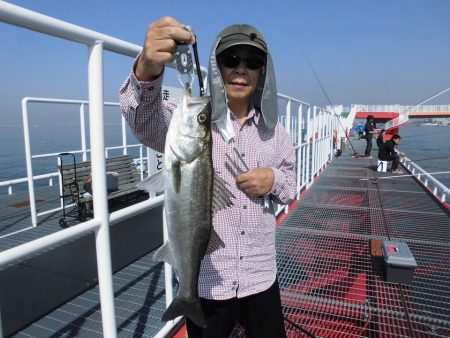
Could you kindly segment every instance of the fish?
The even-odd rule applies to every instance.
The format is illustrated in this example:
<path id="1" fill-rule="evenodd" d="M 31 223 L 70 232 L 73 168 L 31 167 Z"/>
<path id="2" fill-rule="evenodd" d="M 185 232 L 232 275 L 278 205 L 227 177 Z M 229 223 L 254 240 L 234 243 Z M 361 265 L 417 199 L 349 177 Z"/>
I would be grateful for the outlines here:
<path id="1" fill-rule="evenodd" d="M 226 246 L 213 228 L 212 221 L 213 214 L 219 210 L 231 206 L 233 195 L 227 188 L 226 184 L 213 169 L 211 121 L 211 101 L 209 96 L 197 97 L 185 92 L 179 104 L 173 113 L 166 136 L 164 155 L 164 165 L 162 170 L 150 176 L 137 186 L 150 192 L 163 191 L 166 220 L 168 232 L 168 241 L 154 253 L 153 258 L 158 261 L 164 261 L 172 266 L 178 279 L 179 285 L 175 298 L 162 316 L 162 321 L 168 321 L 184 315 L 201 327 L 206 327 L 206 320 L 198 294 L 198 281 L 202 259 L 206 255 Z"/>

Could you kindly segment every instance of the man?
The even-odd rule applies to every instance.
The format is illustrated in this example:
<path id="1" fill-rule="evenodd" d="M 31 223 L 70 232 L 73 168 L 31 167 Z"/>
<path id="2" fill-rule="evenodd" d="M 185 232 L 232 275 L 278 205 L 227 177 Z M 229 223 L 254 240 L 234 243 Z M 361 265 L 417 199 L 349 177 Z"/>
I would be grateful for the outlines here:
<path id="1" fill-rule="evenodd" d="M 385 129 L 381 129 L 379 134 L 376 140 L 376 143 L 379 150 L 382 146 L 383 146 L 385 133 Z"/>
<path id="2" fill-rule="evenodd" d="M 400 143 L 401 138 L 399 134 L 394 134 L 391 139 L 383 143 L 383 145 L 379 148 L 378 159 L 384 161 L 392 161 L 392 166 L 390 172 L 398 174 L 403 172 L 398 169 L 400 158 L 405 156 L 405 153 L 399 152 L 394 148 Z"/>
<path id="3" fill-rule="evenodd" d="M 260 32 L 248 25 L 233 25 L 220 32 L 212 48 L 209 62 L 208 79 L 212 104 L 213 168 L 228 183 L 228 187 L 235 197 L 233 206 L 217 212 L 213 217 L 213 226 L 226 246 L 204 257 L 200 271 L 198 289 L 208 326 L 203 329 L 187 318 L 186 322 L 189 337 L 228 337 L 238 318 L 243 325 L 249 337 L 285 337 L 279 289 L 276 277 L 275 220 L 272 203 L 266 205 L 264 196 L 282 204 L 290 203 L 295 196 L 294 151 L 288 134 L 278 122 L 276 87 L 272 61 L 264 38 Z M 164 148 L 165 136 L 172 112 L 179 102 L 161 100 L 161 87 L 164 71 L 164 65 L 173 61 L 177 42 L 194 43 L 194 37 L 176 19 L 164 17 L 149 25 L 142 52 L 134 64 L 133 71 L 122 87 L 120 96 L 122 111 L 139 141 L 161 152 Z M 229 162 L 227 155 L 235 158 L 239 164 L 234 148 L 238 150 L 250 170 L 238 174 Z"/>
<path id="4" fill-rule="evenodd" d="M 365 151 L 365 157 L 369 159 L 371 159 L 372 158 L 371 153 L 373 137 L 375 127 L 373 122 L 374 118 L 374 116 L 372 115 L 368 115 L 367 118 L 365 126 L 365 136 L 367 143 Z"/>

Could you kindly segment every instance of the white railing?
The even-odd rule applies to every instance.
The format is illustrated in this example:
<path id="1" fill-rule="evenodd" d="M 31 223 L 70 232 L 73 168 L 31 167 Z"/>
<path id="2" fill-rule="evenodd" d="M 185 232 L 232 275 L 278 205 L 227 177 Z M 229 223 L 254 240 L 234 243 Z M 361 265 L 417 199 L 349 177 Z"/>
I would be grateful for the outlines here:
<path id="1" fill-rule="evenodd" d="M 81 149 L 71 150 L 70 153 L 75 154 L 81 154 L 82 161 L 87 161 L 90 150 L 87 145 L 86 120 L 86 111 L 85 107 L 90 105 L 88 101 L 78 100 L 57 99 L 47 98 L 37 98 L 27 97 L 22 100 L 23 127 L 27 176 L 30 205 L 31 218 L 33 227 L 37 226 L 37 218 L 62 209 L 62 200 L 60 207 L 41 211 L 37 214 L 35 196 L 35 188 L 34 184 L 35 178 L 33 171 L 33 159 L 41 158 L 53 158 L 57 159 L 59 153 L 31 154 L 31 141 L 29 125 L 29 103 L 46 104 L 75 105 L 79 107 L 80 137 Z M 105 157 L 107 158 L 110 150 L 121 150 L 123 155 L 128 155 L 128 149 L 138 147 L 139 149 L 139 159 L 142 163 L 144 159 L 143 154 L 143 146 L 139 144 L 128 145 L 127 140 L 126 126 L 127 122 L 122 115 L 121 122 L 122 146 L 108 147 L 104 148 Z M 115 102 L 105 102 L 102 107 L 119 107 L 119 103 Z M 140 169 L 141 180 L 144 174 L 142 165 Z M 60 183 L 60 195 L 62 195 L 62 188 Z M 16 183 L 22 183 L 22 180 L 16 180 Z M 59 164 L 55 159 L 55 165 Z M 56 175 L 51 173 L 52 177 Z M 12 191 L 12 185 L 9 190 Z M 148 150 L 146 155 L 149 156 Z M 60 173 L 56 173 L 57 177 Z"/>
<path id="2" fill-rule="evenodd" d="M 386 122 L 382 128 L 386 130 L 386 131 L 393 128 L 396 128 L 402 125 L 406 124 L 406 123 L 409 119 L 409 117 L 408 112 L 404 112 L 400 114 L 399 115 L 399 116 Z"/>
<path id="3" fill-rule="evenodd" d="M 89 110 L 92 172 L 94 196 L 94 219 L 13 248 L 0 253 L 0 267 L 9 264 L 73 237 L 92 232 L 96 233 L 95 239 L 103 333 L 104 337 L 113 338 L 117 337 L 112 279 L 109 228 L 110 224 L 148 210 L 162 204 L 163 196 L 159 196 L 110 214 L 108 209 L 105 174 L 106 168 L 105 159 L 104 128 L 103 71 L 103 50 L 134 57 L 140 52 L 141 47 L 71 24 L 4 2 L 0 2 L 0 21 L 86 45 L 89 52 L 87 68 L 88 68 Z M 285 128 L 297 139 L 296 146 L 297 188 L 299 193 L 304 188 L 308 188 L 332 158 L 333 150 L 333 132 L 336 128 L 336 117 L 322 108 L 312 107 L 301 101 L 279 94 L 280 100 L 287 100 L 285 116 Z M 26 151 L 29 188 L 33 193 L 30 203 L 34 198 L 32 167 L 32 156 L 29 146 Z M 166 266 L 166 307 L 172 300 L 172 286 L 171 269 Z M 156 335 L 161 338 L 175 325 L 177 321 L 171 321 Z M 294 102 L 299 105 L 296 119 L 291 119 L 291 107 Z M 81 148 L 81 153 L 85 155 L 88 150 L 86 145 Z M 25 112 L 30 98 L 23 102 Z M 24 128 L 28 129 L 28 120 L 24 118 Z M 306 129 L 307 135 L 303 143 L 303 129 Z M 203 76 L 206 72 L 202 67 Z"/>
<path id="4" fill-rule="evenodd" d="M 94 210 L 95 218 L 87 224 L 95 225 L 88 230 L 96 232 L 96 252 L 100 293 L 100 298 L 103 333 L 105 337 L 115 338 L 117 335 L 114 306 L 114 299 L 112 283 L 111 256 L 110 247 L 109 224 L 110 216 L 108 210 L 106 187 L 104 147 L 103 94 L 103 51 L 108 50 L 116 53 L 134 57 L 140 52 L 141 47 L 133 44 L 40 14 L 2 1 L 0 5 L 0 21 L 86 45 L 88 49 L 88 85 L 90 110 L 89 111 L 91 143 L 91 154 L 94 197 Z M 2 260 L 9 256 L 10 261 L 23 257 L 22 246 L 20 246 L 1 253 Z M 34 241 L 24 245 L 33 248 L 29 251 L 35 252 L 40 249 Z M 27 172 L 32 172 L 32 168 L 27 168 Z M 88 227 L 85 223 L 79 227 Z M 26 155 L 31 157 L 31 153 Z M 46 237 L 41 240 L 45 241 Z M 77 228 L 67 229 L 72 230 Z"/>
<path id="5" fill-rule="evenodd" d="M 371 105 L 355 104 L 351 106 L 359 112 L 390 112 L 399 113 L 404 111 L 413 112 L 427 112 L 431 113 L 440 112 L 450 112 L 450 105 L 419 105 L 411 107 L 412 106 L 406 106 L 397 104 L 389 105 Z"/>
<path id="6" fill-rule="evenodd" d="M 436 198 L 443 203 L 449 203 L 450 199 L 450 189 L 436 179 L 429 173 L 407 157 L 401 159 L 402 165 L 409 170 L 414 177 L 418 180 L 427 188 L 431 191 Z"/>
<path id="7" fill-rule="evenodd" d="M 14 186 L 19 185 L 26 183 L 28 183 L 29 179 L 30 178 L 24 177 L 26 178 L 21 178 L 10 180 L 0 182 L 0 187 L 7 187 L 8 193 L 8 195 L 12 195 L 14 191 L 13 188 Z M 54 177 L 58 177 L 58 173 L 54 171 L 54 173 L 45 174 L 33 176 L 32 178 L 33 182 L 43 180 L 48 180 L 48 186 L 53 186 L 53 179 Z"/>

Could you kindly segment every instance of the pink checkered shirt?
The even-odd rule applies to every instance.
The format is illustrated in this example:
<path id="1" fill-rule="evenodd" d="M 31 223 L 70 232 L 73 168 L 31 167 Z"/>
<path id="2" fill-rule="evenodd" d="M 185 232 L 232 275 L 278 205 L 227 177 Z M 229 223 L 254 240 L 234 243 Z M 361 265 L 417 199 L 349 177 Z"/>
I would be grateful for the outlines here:
<path id="1" fill-rule="evenodd" d="M 270 195 L 273 201 L 282 204 L 290 203 L 294 198 L 296 188 L 294 166 L 294 152 L 289 135 L 279 123 L 272 131 L 266 128 L 259 111 L 252 108 L 245 123 L 241 125 L 236 118 L 232 116 L 235 137 L 227 144 L 214 123 L 212 127 L 213 145 L 213 169 L 228 183 L 228 187 L 235 197 L 233 206 L 217 212 L 213 217 L 213 227 L 225 244 L 225 248 L 220 249 L 205 257 L 202 262 L 198 286 L 200 297 L 219 300 L 244 297 L 267 290 L 275 282 L 276 272 L 275 230 L 276 225 L 272 203 L 269 208 L 264 208 L 264 198 L 251 198 L 238 188 L 226 157 L 227 152 L 237 163 L 241 163 L 232 149 L 237 147 L 249 168 L 262 167 L 269 167 L 273 170 L 275 179 Z M 177 106 L 178 100 L 161 101 L 162 76 L 152 82 L 139 82 L 132 72 L 123 85 L 120 91 L 120 99 L 122 112 L 136 136 L 142 143 L 160 152 L 164 151 L 165 137 L 171 117 L 171 113 Z"/>

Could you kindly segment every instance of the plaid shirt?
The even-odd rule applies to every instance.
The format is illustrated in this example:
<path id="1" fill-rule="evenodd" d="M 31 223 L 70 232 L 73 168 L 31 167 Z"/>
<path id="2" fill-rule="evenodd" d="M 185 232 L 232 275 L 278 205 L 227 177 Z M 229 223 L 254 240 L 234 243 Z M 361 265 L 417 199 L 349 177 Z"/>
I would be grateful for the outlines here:
<path id="1" fill-rule="evenodd" d="M 296 187 L 294 167 L 294 152 L 289 135 L 279 123 L 272 131 L 266 128 L 260 112 L 252 109 L 243 125 L 231 114 L 235 137 L 227 144 L 214 123 L 212 125 L 213 149 L 213 164 L 215 172 L 228 183 L 228 187 L 235 197 L 232 206 L 219 211 L 213 215 L 213 227 L 225 244 L 225 248 L 220 249 L 205 257 L 202 262 L 198 285 L 199 295 L 203 298 L 221 300 L 252 295 L 266 290 L 275 282 L 276 272 L 275 230 L 276 225 L 273 204 L 268 208 L 264 208 L 264 198 L 253 198 L 248 196 L 239 188 L 231 171 L 225 153 L 231 156 L 237 163 L 241 163 L 234 152 L 233 146 L 239 150 L 249 168 L 268 167 L 273 170 L 275 179 L 270 194 L 272 200 L 281 204 L 289 204 L 295 196 Z M 120 99 L 122 112 L 136 136 L 142 143 L 160 152 L 164 151 L 165 138 L 172 112 L 178 104 L 178 100 L 161 101 L 162 76 L 152 82 L 139 82 L 132 71 L 120 90 Z"/>

